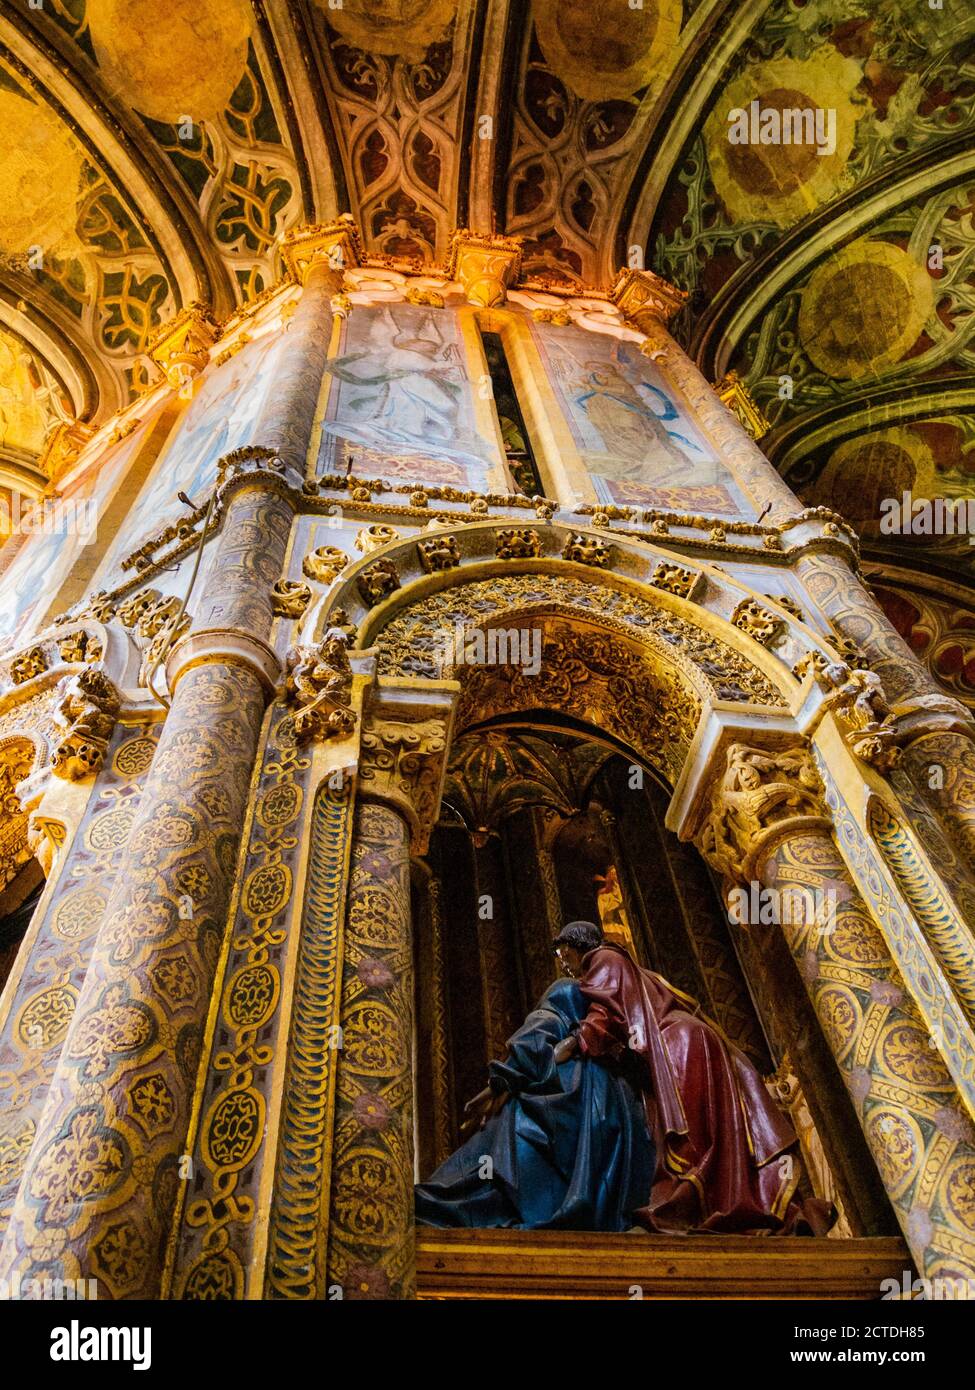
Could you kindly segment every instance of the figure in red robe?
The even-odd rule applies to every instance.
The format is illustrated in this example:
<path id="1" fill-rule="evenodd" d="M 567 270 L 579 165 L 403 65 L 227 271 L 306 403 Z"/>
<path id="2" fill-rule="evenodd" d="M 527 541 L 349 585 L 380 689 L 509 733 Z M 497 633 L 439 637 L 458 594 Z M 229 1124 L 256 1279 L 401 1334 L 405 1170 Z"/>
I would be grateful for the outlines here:
<path id="1" fill-rule="evenodd" d="M 639 967 L 623 947 L 604 941 L 600 928 L 586 921 L 566 925 L 555 941 L 564 969 L 575 977 L 590 1007 L 575 1032 L 558 1046 L 557 1061 L 577 1051 L 590 1058 L 635 1063 L 657 1152 L 655 1177 L 647 1205 L 634 1215 L 638 1223 L 657 1233 L 711 1232 L 730 1234 L 766 1233 L 825 1234 L 835 1216 L 830 1204 L 816 1199 L 794 1200 L 801 1173 L 795 1132 L 769 1093 L 753 1064 L 700 1013 L 696 1002 L 651 971 Z"/>

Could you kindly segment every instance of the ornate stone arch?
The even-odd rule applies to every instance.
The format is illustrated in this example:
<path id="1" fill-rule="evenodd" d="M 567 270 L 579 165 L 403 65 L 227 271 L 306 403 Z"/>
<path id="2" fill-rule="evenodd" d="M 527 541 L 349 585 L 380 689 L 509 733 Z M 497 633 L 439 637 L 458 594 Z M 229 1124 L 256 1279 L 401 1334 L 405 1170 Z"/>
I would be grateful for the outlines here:
<path id="1" fill-rule="evenodd" d="M 467 728 L 504 711 L 555 710 L 605 730 L 657 768 L 672 787 L 705 710 L 731 708 L 788 720 L 798 701 L 799 684 L 790 666 L 819 642 L 790 612 L 769 610 L 768 601 L 715 568 L 638 539 L 551 522 L 520 528 L 493 521 L 447 527 L 438 524 L 410 537 L 392 539 L 341 571 L 322 603 L 308 612 L 304 640 L 318 640 L 336 620 L 356 632 L 352 655 L 371 656 L 379 686 L 392 679 L 411 688 L 417 700 L 431 683 L 457 680 L 456 730 Z M 544 653 L 539 673 L 533 677 L 508 660 L 469 663 L 464 647 L 490 637 L 492 630 L 503 635 L 539 633 Z M 764 643 L 774 638 L 781 648 L 773 653 Z M 496 654 L 511 653 L 503 640 Z"/>

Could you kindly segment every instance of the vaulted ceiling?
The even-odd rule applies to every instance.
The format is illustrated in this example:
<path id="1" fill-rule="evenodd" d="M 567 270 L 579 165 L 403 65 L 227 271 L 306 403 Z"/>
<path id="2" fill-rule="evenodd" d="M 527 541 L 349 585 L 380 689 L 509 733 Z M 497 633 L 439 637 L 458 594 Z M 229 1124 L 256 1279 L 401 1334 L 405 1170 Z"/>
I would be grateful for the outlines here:
<path id="1" fill-rule="evenodd" d="M 897 494 L 975 496 L 975 9 L 965 0 L 686 0 L 204 0 L 0 0 L 0 455 L 26 470 L 60 420 L 104 420 L 154 378 L 144 350 L 154 330 L 180 306 L 201 299 L 221 318 L 274 282 L 282 271 L 278 247 L 289 226 L 352 212 L 371 256 L 420 265 L 442 262 L 454 227 L 504 231 L 524 238 L 524 275 L 534 283 L 603 289 L 634 255 L 690 294 L 675 331 L 711 379 L 737 370 L 773 424 L 762 446 L 806 502 L 832 504 L 864 532 L 871 556 L 968 576 L 975 551 L 965 539 L 885 538 L 878 533 L 878 500 Z M 758 99 L 763 108 L 804 107 L 835 111 L 835 149 L 729 143 L 728 112 Z"/>

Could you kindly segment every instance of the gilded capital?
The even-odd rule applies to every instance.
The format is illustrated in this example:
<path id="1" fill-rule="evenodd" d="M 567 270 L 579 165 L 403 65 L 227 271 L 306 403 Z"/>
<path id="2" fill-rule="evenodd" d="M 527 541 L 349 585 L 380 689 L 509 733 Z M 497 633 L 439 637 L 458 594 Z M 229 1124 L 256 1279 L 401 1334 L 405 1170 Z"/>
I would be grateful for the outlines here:
<path id="1" fill-rule="evenodd" d="M 281 246 L 282 255 L 288 270 L 297 282 L 304 284 L 313 268 L 320 265 L 328 265 L 335 273 L 335 291 L 341 289 L 341 277 L 345 269 L 359 266 L 363 252 L 359 230 L 353 218 L 346 214 L 330 222 L 322 224 L 312 224 L 293 229 L 285 236 Z"/>
<path id="2" fill-rule="evenodd" d="M 829 821 L 824 803 L 822 784 L 808 748 L 761 749 L 735 742 L 724 750 L 724 761 L 713 782 L 705 814 L 694 837 L 695 844 L 716 871 L 738 882 L 748 881 L 759 873 L 762 861 L 785 836 L 818 826 L 829 829 Z"/>
<path id="3" fill-rule="evenodd" d="M 747 387 L 736 372 L 730 371 L 714 384 L 714 389 L 719 398 L 736 416 L 754 440 L 759 440 L 771 429 L 771 423 L 752 397 Z"/>
<path id="4" fill-rule="evenodd" d="M 665 325 L 683 305 L 688 295 L 649 270 L 626 269 L 621 271 L 611 293 L 612 300 L 623 314 L 642 332 L 649 333 L 652 325 Z"/>
<path id="5" fill-rule="evenodd" d="M 208 363 L 210 349 L 220 336 L 221 327 L 206 305 L 196 302 L 185 307 L 172 319 L 162 326 L 149 343 L 148 351 L 151 358 L 163 371 L 169 384 L 175 388 L 180 388 L 199 374 Z"/>
<path id="6" fill-rule="evenodd" d="M 509 286 L 516 280 L 520 271 L 522 254 L 520 238 L 497 235 L 480 235 L 463 228 L 455 232 L 451 242 L 446 269 L 447 278 L 461 282 L 469 304 L 484 308 L 497 307 L 504 303 Z"/>
<path id="7" fill-rule="evenodd" d="M 95 428 L 80 421 L 70 421 L 59 424 L 49 437 L 38 464 L 50 484 L 55 483 L 78 457 L 85 446 L 95 433 Z"/>

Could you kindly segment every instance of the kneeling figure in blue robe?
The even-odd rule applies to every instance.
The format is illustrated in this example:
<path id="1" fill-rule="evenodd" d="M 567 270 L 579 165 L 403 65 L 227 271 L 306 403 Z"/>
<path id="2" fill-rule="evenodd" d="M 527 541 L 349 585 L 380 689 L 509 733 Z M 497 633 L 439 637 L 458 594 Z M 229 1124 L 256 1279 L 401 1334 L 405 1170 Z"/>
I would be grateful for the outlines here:
<path id="1" fill-rule="evenodd" d="M 561 978 L 548 988 L 538 1005 L 508 1042 L 506 1059 L 489 1063 L 489 1088 L 472 1105 L 491 1117 L 416 1190 L 416 1222 L 435 1227 L 514 1228 L 624 1231 L 633 1225 L 631 1214 L 646 1204 L 653 1180 L 655 1155 L 640 1091 L 627 1078 L 622 1068 L 576 1054 L 566 1061 L 555 1061 L 554 1050 L 584 1019 L 588 1005 L 575 981 Z"/>

